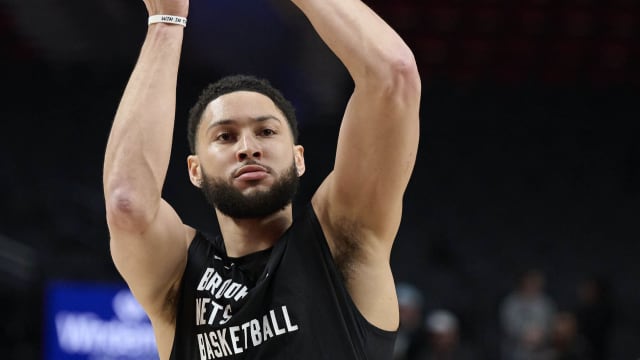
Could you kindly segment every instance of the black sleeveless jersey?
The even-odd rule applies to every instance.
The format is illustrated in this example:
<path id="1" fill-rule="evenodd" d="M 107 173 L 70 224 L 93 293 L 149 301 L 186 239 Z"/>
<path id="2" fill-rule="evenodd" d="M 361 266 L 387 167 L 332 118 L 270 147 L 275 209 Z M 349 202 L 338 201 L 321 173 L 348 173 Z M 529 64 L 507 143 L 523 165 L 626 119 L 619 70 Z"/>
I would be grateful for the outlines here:
<path id="1" fill-rule="evenodd" d="M 222 239 L 198 232 L 188 250 L 188 260 L 178 296 L 175 337 L 170 360 L 245 359 L 297 359 L 306 360 L 325 359 L 330 360 L 391 359 L 396 333 L 382 330 L 368 323 L 357 309 L 350 296 L 336 267 L 314 211 L 310 204 L 272 248 L 239 258 L 227 257 Z"/>

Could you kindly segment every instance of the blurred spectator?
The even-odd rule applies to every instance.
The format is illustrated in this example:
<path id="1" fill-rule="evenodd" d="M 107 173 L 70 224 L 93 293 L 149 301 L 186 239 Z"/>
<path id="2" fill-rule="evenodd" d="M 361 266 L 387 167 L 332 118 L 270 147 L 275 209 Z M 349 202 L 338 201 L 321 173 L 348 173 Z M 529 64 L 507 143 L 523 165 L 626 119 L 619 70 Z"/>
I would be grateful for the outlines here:
<path id="1" fill-rule="evenodd" d="M 591 277 L 582 281 L 578 287 L 578 303 L 576 312 L 578 331 L 584 335 L 592 350 L 593 360 L 603 360 L 608 358 L 608 346 L 613 318 L 613 308 L 608 283 L 603 279 L 595 277 Z"/>
<path id="2" fill-rule="evenodd" d="M 416 359 L 423 360 L 472 360 L 476 358 L 470 348 L 463 344 L 460 339 L 458 318 L 452 312 L 443 309 L 439 309 L 431 312 L 426 319 L 425 326 L 427 333 L 427 345 Z"/>
<path id="3" fill-rule="evenodd" d="M 424 299 L 422 293 L 414 286 L 408 283 L 398 283 L 396 287 L 399 305 L 400 319 L 400 324 L 394 351 L 394 360 L 411 360 L 415 359 L 417 353 L 423 345 L 424 341 L 424 330 L 423 326 L 424 310 Z"/>
<path id="4" fill-rule="evenodd" d="M 530 269 L 520 276 L 517 286 L 504 300 L 500 306 L 501 323 L 504 336 L 503 347 L 503 360 L 527 360 L 548 359 L 551 328 L 555 313 L 555 303 L 545 292 L 545 279 L 543 273 L 536 269 Z"/>
<path id="5" fill-rule="evenodd" d="M 592 360 L 590 349 L 587 342 L 578 329 L 576 318 L 574 314 L 570 312 L 558 312 L 555 317 L 552 329 L 551 339 L 552 349 L 552 360 Z"/>

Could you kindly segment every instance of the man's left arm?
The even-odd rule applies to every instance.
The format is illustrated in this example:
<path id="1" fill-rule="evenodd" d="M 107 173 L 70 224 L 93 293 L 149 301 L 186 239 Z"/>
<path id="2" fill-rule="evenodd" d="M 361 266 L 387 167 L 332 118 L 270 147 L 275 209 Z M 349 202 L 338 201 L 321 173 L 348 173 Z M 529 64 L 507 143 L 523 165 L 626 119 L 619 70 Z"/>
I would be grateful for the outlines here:
<path id="1" fill-rule="evenodd" d="M 346 67 L 354 81 L 355 87 L 341 123 L 334 169 L 320 186 L 312 201 L 336 261 L 345 275 L 348 289 L 357 306 L 367 320 L 381 328 L 391 330 L 397 328 L 398 318 L 394 284 L 389 265 L 391 248 L 400 224 L 403 197 L 415 163 L 419 134 L 419 109 L 421 84 L 413 53 L 396 32 L 360 0 L 292 0 L 305 14 L 321 37 Z"/>

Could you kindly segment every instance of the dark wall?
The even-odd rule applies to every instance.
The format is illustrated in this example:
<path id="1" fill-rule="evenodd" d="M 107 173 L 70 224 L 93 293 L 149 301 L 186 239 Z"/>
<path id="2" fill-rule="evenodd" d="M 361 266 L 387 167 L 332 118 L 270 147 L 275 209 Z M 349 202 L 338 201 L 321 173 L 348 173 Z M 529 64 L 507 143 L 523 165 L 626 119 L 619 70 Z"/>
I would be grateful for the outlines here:
<path id="1" fill-rule="evenodd" d="M 507 68 L 501 65 L 517 58 L 487 57 L 484 62 L 464 61 L 484 54 L 485 46 L 494 46 L 491 55 L 515 48 L 497 41 L 461 48 L 476 30 L 469 26 L 445 26 L 452 13 L 435 6 L 440 3 L 401 1 L 397 7 L 379 0 L 375 6 L 389 16 L 415 49 L 423 76 L 421 142 L 413 177 L 406 194 L 404 216 L 391 261 L 398 281 L 409 281 L 423 289 L 429 307 L 447 306 L 461 315 L 466 337 L 494 359 L 498 342 L 497 307 L 520 271 L 532 267 L 542 268 L 548 276 L 548 292 L 563 308 L 571 308 L 576 300 L 576 285 L 589 274 L 601 275 L 611 282 L 616 309 L 612 359 L 627 359 L 640 353 L 636 338 L 640 332 L 639 293 L 636 283 L 640 275 L 638 234 L 640 163 L 637 48 L 632 45 L 624 64 L 607 73 L 597 55 L 577 59 L 581 70 L 562 77 L 565 61 L 551 67 L 549 48 L 536 48 L 540 61 Z M 121 281 L 109 257 L 101 184 L 102 158 L 111 122 L 136 54 L 128 51 L 113 62 L 50 62 L 17 28 L 7 25 L 1 41 L 6 64 L 2 69 L 5 84 L 0 129 L 0 218 L 2 286 L 0 292 L 4 306 L 0 351 L 11 359 L 39 358 L 43 285 L 54 279 Z M 299 48 L 261 66 L 255 60 L 244 65 L 270 78 L 298 105 L 302 143 L 306 148 L 308 171 L 304 178 L 299 199 L 307 199 L 332 166 L 339 121 L 351 87 L 344 70 L 331 61 L 322 71 L 336 77 L 321 84 L 310 74 L 316 56 L 327 57 L 327 49 L 301 54 Z M 186 114 L 202 86 L 227 72 L 240 70 L 189 62 L 199 55 L 196 37 L 187 39 L 179 83 L 178 110 L 174 149 L 164 193 L 189 224 L 214 229 L 212 212 L 189 182 L 186 171 Z M 272 33 L 269 41 L 286 50 L 291 41 L 306 39 L 319 45 L 313 35 Z M 594 55 L 605 36 L 604 29 L 587 38 Z M 559 39 L 549 31 L 560 26 L 521 39 Z M 637 44 L 637 21 L 624 43 Z M 533 2 L 522 11 L 538 11 L 544 2 Z M 438 49 L 449 49 L 444 57 L 429 56 Z M 282 25 L 286 27 L 306 26 L 298 20 Z M 141 42 L 143 34 L 136 31 L 130 41 Z M 290 73 L 283 64 L 296 60 Z M 424 19 L 408 21 L 417 14 L 424 14 Z M 6 8 L 2 16 L 9 20 L 12 15 Z M 508 29 L 499 27 L 493 32 L 506 33 Z M 402 6 L 420 9 L 408 13 Z M 432 14 L 444 14 L 437 23 Z M 480 39 L 495 38 L 486 32 Z"/>

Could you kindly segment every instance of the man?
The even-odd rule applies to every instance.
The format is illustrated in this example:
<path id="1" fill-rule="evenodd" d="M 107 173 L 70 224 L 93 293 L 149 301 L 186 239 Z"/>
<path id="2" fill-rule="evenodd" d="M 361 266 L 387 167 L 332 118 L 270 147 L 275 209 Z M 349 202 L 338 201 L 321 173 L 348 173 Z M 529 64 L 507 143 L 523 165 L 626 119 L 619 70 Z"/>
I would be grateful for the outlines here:
<path id="1" fill-rule="evenodd" d="M 425 300 L 420 290 L 412 284 L 407 282 L 403 282 L 396 285 L 396 293 L 399 305 L 399 326 L 396 337 L 393 360 L 413 360 L 419 352 L 424 344 L 424 329 L 423 324 L 425 305 Z"/>
<path id="2" fill-rule="evenodd" d="M 519 275 L 517 286 L 503 299 L 500 305 L 500 317 L 503 333 L 503 354 L 505 359 L 528 359 L 545 358 L 549 352 L 551 332 L 556 311 L 556 305 L 554 301 L 545 291 L 545 274 L 539 269 L 531 268 Z"/>
<path id="3" fill-rule="evenodd" d="M 103 178 L 112 256 L 117 267 L 152 321 L 161 359 L 390 359 L 398 323 L 398 305 L 388 257 L 400 223 L 403 196 L 415 162 L 419 130 L 420 80 L 412 53 L 399 36 L 360 0 L 293 0 L 354 78 L 355 88 L 342 120 L 334 168 L 315 192 L 307 209 L 293 220 L 291 198 L 297 178 L 305 172 L 303 148 L 294 142 L 295 122 L 279 94 L 264 81 L 244 76 L 226 78 L 206 89 L 192 112 L 192 153 L 188 158 L 189 177 L 214 205 L 222 236 L 211 237 L 185 224 L 161 195 L 171 150 L 178 66 L 189 0 L 144 0 L 152 22 L 117 112 L 106 149 Z"/>

